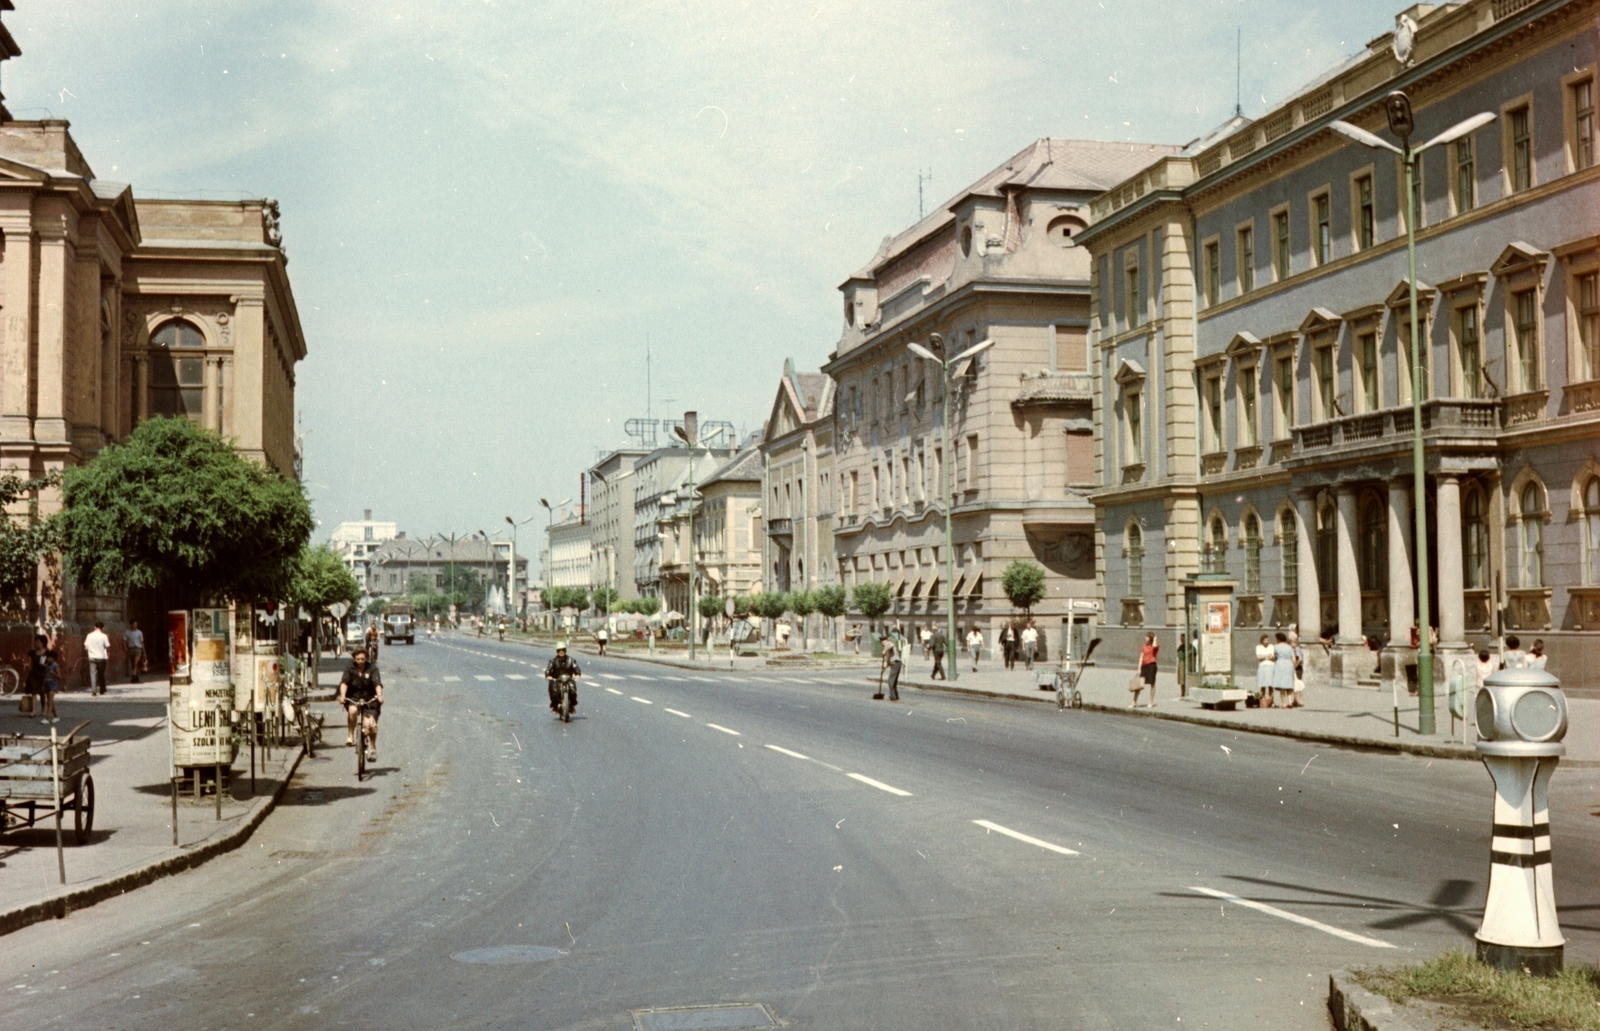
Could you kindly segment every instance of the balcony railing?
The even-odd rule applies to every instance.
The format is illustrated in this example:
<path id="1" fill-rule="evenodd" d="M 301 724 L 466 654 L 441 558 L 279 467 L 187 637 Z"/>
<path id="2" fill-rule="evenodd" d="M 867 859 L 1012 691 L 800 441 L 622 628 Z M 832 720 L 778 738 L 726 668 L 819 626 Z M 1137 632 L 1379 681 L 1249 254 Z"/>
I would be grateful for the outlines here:
<path id="1" fill-rule="evenodd" d="M 776 518 L 768 520 L 767 530 L 768 536 L 792 536 L 792 520 L 788 518 Z"/>
<path id="2" fill-rule="evenodd" d="M 1414 430 L 1413 408 L 1406 406 L 1341 418 L 1294 429 L 1294 454 L 1301 455 L 1336 448 L 1368 445 L 1373 442 L 1409 437 Z M 1491 438 L 1499 431 L 1501 401 L 1490 399 L 1443 398 L 1426 401 L 1422 407 L 1424 433 Z"/>

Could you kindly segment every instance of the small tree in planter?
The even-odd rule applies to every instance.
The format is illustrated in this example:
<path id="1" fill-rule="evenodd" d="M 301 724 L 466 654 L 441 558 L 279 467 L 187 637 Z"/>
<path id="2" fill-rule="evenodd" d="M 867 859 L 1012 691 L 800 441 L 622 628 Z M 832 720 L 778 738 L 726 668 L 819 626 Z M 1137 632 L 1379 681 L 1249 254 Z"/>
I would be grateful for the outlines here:
<path id="1" fill-rule="evenodd" d="M 854 587 L 852 595 L 855 606 L 869 621 L 869 627 L 875 628 L 877 620 L 887 612 L 893 601 L 890 587 L 887 583 L 868 582 L 858 584 Z"/>
<path id="2" fill-rule="evenodd" d="M 789 610 L 798 617 L 801 645 L 801 651 L 807 650 L 809 616 L 817 610 L 817 605 L 814 591 L 797 591 L 789 595 Z"/>
<path id="3" fill-rule="evenodd" d="M 1002 573 L 1001 586 L 1012 605 L 1030 615 L 1032 606 L 1044 598 L 1046 591 L 1045 569 L 1036 563 L 1021 560 L 1017 560 L 1010 563 Z"/>
<path id="4" fill-rule="evenodd" d="M 836 652 L 840 649 L 837 619 L 846 612 L 848 604 L 846 590 L 843 585 L 835 584 L 818 588 L 813 593 L 817 611 L 829 620 L 831 650 Z"/>
<path id="5" fill-rule="evenodd" d="M 712 631 L 717 619 L 723 612 L 725 605 L 723 597 L 714 595 L 704 595 L 697 600 L 697 609 L 705 629 L 707 642 L 711 639 Z"/>

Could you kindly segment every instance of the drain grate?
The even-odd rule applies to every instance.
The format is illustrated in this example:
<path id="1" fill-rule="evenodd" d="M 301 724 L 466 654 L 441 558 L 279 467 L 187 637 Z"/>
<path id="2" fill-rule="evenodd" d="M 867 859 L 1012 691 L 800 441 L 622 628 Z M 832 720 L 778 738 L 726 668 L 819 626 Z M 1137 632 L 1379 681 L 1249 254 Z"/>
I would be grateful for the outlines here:
<path id="1" fill-rule="evenodd" d="M 769 1009 L 762 1004 L 734 1004 L 691 1007 L 658 1008 L 633 1011 L 634 1031 L 691 1031 L 695 1029 L 732 1029 L 778 1027 L 777 1023 Z"/>

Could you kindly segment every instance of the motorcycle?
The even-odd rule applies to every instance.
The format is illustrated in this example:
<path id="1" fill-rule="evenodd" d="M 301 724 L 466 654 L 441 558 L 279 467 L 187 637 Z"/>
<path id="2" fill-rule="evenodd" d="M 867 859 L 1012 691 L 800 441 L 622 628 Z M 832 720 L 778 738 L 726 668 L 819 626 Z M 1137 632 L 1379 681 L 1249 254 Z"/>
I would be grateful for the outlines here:
<path id="1" fill-rule="evenodd" d="M 576 707 L 576 686 L 574 678 L 570 676 L 563 676 L 557 679 L 558 707 L 558 714 L 562 722 L 570 722 L 572 712 Z"/>

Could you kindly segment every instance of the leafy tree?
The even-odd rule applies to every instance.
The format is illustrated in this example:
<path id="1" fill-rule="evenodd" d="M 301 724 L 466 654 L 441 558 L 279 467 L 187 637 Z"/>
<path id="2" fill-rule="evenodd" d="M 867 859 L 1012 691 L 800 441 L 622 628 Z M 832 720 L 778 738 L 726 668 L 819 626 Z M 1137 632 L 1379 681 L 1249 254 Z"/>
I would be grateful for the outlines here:
<path id="1" fill-rule="evenodd" d="M 697 606 L 699 614 L 703 620 L 712 620 L 723 613 L 725 605 L 723 597 L 712 595 L 705 595 L 698 599 Z"/>
<path id="2" fill-rule="evenodd" d="M 1016 559 L 1008 565 L 1002 573 L 1001 580 L 1002 589 L 1014 607 L 1028 611 L 1046 595 L 1045 568 L 1035 563 Z"/>
<path id="3" fill-rule="evenodd" d="M 752 595 L 734 595 L 735 617 L 742 618 L 748 616 L 751 611 Z"/>
<path id="4" fill-rule="evenodd" d="M 596 610 L 603 613 L 609 613 L 617 610 L 620 596 L 618 591 L 612 587 L 606 586 L 595 589 L 592 593 L 592 601 Z"/>
<path id="5" fill-rule="evenodd" d="M 777 620 L 790 609 L 790 596 L 781 592 L 763 592 L 752 596 L 750 609 L 762 618 Z"/>
<path id="6" fill-rule="evenodd" d="M 374 616 L 378 616 L 382 614 L 386 600 L 385 598 L 374 598 L 369 602 L 364 611 L 367 615 Z"/>
<path id="7" fill-rule="evenodd" d="M 140 424 L 124 444 L 107 447 L 88 465 L 68 471 L 64 478 L 59 540 L 68 565 L 77 582 L 112 591 L 172 588 L 197 601 L 211 598 L 284 599 L 293 587 L 301 547 L 309 540 L 314 523 L 300 485 L 240 455 L 230 444 L 187 419 L 157 417 Z"/>
<path id="8" fill-rule="evenodd" d="M 637 610 L 637 604 L 635 600 L 625 600 L 616 601 L 609 610 L 614 613 L 624 613 L 622 614 L 635 613 Z"/>
<path id="9" fill-rule="evenodd" d="M 652 616 L 661 611 L 661 599 L 653 597 L 647 597 L 636 600 L 636 612 L 646 616 Z"/>
<path id="10" fill-rule="evenodd" d="M 302 547 L 298 557 L 292 586 L 286 600 L 315 614 L 322 609 L 341 601 L 355 605 L 362 593 L 359 584 L 340 559 L 326 544 L 315 547 Z"/>
<path id="11" fill-rule="evenodd" d="M 815 601 L 816 611 L 829 618 L 838 618 L 846 613 L 848 605 L 846 589 L 843 585 L 836 584 L 818 588 L 813 593 Z"/>
<path id="12" fill-rule="evenodd" d="M 33 479 L 24 479 L 14 474 L 0 475 L 0 510 L 9 511 L 16 505 L 25 501 L 27 505 L 27 516 L 0 517 L 0 609 L 19 615 L 25 615 L 31 608 L 40 559 L 59 548 L 59 525 L 53 520 L 41 521 L 38 517 L 37 494 L 39 490 L 60 484 L 59 474 Z"/>
<path id="13" fill-rule="evenodd" d="M 865 582 L 855 585 L 852 595 L 855 606 L 868 620 L 875 620 L 888 611 L 892 601 L 890 588 L 887 583 Z"/>
<path id="14" fill-rule="evenodd" d="M 486 588 L 482 578 L 477 571 L 467 566 L 456 563 L 448 563 L 443 567 L 441 592 L 450 600 L 447 604 L 455 604 L 459 612 L 463 611 L 474 612 L 480 610 L 486 595 Z"/>
<path id="15" fill-rule="evenodd" d="M 815 593 L 811 591 L 797 591 L 788 595 L 788 607 L 791 612 L 802 620 L 818 610 Z"/>
<path id="16" fill-rule="evenodd" d="M 426 574 L 418 573 L 411 573 L 406 593 L 413 596 L 427 596 L 433 594 L 433 586 Z"/>

